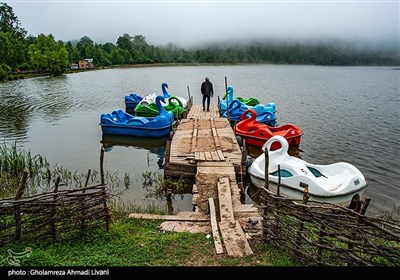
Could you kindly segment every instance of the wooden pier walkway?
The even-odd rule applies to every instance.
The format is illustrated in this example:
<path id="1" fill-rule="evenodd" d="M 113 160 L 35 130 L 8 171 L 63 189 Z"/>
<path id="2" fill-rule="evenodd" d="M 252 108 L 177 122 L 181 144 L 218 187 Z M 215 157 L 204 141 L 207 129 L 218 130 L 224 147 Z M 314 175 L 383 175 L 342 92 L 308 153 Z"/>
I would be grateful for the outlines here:
<path id="1" fill-rule="evenodd" d="M 217 254 L 224 252 L 222 242 L 228 255 L 236 257 L 253 254 L 245 234 L 240 224 L 240 220 L 262 222 L 257 208 L 252 205 L 241 204 L 240 197 L 240 190 L 237 183 L 236 176 L 242 172 L 241 164 L 245 159 L 231 127 L 227 119 L 219 117 L 218 107 L 212 104 L 209 111 L 203 111 L 201 105 L 193 105 L 186 119 L 182 120 L 174 134 L 172 141 L 167 143 L 166 159 L 164 169 L 164 176 L 185 176 L 195 178 L 195 183 L 193 187 L 193 197 L 194 215 L 198 217 L 204 217 L 210 221 Z M 221 231 L 222 238 L 218 235 Z"/>
<path id="2" fill-rule="evenodd" d="M 164 172 L 165 176 L 178 176 L 195 177 L 197 170 L 197 164 L 200 162 L 220 162 L 222 167 L 226 161 L 234 165 L 235 171 L 239 173 L 242 160 L 242 153 L 231 127 L 226 118 L 219 118 L 218 107 L 214 104 L 210 106 L 210 112 L 203 111 L 201 105 L 193 105 L 186 119 L 182 119 L 174 135 L 171 143 L 167 143 L 167 151 Z"/>

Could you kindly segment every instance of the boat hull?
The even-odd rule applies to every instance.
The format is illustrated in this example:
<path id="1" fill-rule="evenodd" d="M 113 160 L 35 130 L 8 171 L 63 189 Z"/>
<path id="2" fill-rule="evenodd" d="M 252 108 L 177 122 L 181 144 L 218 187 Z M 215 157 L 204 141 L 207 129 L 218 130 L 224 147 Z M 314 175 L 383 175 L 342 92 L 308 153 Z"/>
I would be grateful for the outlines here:
<path id="1" fill-rule="evenodd" d="M 368 184 L 363 185 L 356 190 L 338 195 L 331 195 L 327 196 L 317 195 L 309 192 L 309 202 L 315 202 L 330 203 L 348 207 L 353 199 L 354 197 L 359 199 L 364 196 L 364 191 Z M 280 195 L 288 198 L 303 200 L 304 191 L 295 188 L 281 183 L 280 188 Z M 255 186 L 259 188 L 265 188 L 265 179 L 254 175 L 255 174 L 250 174 L 251 183 Z M 276 194 L 278 185 L 277 180 L 272 180 L 270 175 L 269 184 L 269 189 Z"/>
<path id="2" fill-rule="evenodd" d="M 235 134 L 245 140 L 247 144 L 257 147 L 261 148 L 269 139 L 270 138 L 260 138 L 247 135 L 236 131 Z M 301 134 L 300 136 L 290 137 L 285 138 L 287 139 L 291 146 L 293 144 L 299 146 L 300 144 L 301 138 Z M 279 148 L 278 144 L 277 146 L 273 145 L 272 148 L 273 150 Z"/>
<path id="3" fill-rule="evenodd" d="M 121 125 L 117 125 L 101 124 L 101 126 L 103 134 L 114 135 L 128 136 L 139 137 L 157 138 L 169 135 L 169 134 L 171 130 L 171 125 L 163 127 L 151 128 L 143 128 L 132 126 L 125 125 L 125 126 Z"/>

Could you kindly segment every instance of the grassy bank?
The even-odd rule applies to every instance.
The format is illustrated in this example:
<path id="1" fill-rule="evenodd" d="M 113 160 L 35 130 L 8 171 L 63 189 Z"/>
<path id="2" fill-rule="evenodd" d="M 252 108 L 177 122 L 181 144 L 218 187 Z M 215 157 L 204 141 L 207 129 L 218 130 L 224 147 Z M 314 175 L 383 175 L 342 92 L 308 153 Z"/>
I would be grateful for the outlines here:
<path id="1" fill-rule="evenodd" d="M 109 231 L 101 230 L 93 231 L 82 237 L 51 244 L 43 244 L 39 242 L 21 242 L 0 246 L 0 266 L 8 266 L 7 259 L 9 249 L 15 252 L 23 252 L 27 247 L 31 247 L 31 255 L 19 259 L 21 266 L 292 266 L 296 263 L 281 252 L 276 251 L 259 241 L 251 245 L 255 255 L 241 258 L 233 258 L 216 255 L 212 238 L 206 238 L 206 234 L 181 233 L 169 232 L 161 233 L 158 228 L 162 221 L 154 220 L 129 219 L 126 214 L 115 215 Z"/>

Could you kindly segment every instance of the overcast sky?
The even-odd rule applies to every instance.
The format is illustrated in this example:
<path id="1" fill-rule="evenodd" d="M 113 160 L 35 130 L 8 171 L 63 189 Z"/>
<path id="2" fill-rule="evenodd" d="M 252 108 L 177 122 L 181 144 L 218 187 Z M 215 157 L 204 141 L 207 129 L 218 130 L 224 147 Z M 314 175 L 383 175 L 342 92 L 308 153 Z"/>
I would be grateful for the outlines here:
<path id="1" fill-rule="evenodd" d="M 0 0 L 12 7 L 22 26 L 30 34 L 36 36 L 41 33 L 54 35 L 57 40 L 78 40 L 86 35 L 98 43 L 110 42 L 115 44 L 118 37 L 126 33 L 132 36 L 140 34 L 145 36 L 148 43 L 155 45 L 162 45 L 171 42 L 183 47 L 202 42 L 219 42 L 228 39 L 236 39 L 241 40 L 259 38 L 301 39 L 334 38 L 345 40 L 353 39 L 370 42 L 399 43 L 400 8 L 399 1 L 277 1 L 134 1 L 82 1 L 66 0 L 62 1 Z"/>

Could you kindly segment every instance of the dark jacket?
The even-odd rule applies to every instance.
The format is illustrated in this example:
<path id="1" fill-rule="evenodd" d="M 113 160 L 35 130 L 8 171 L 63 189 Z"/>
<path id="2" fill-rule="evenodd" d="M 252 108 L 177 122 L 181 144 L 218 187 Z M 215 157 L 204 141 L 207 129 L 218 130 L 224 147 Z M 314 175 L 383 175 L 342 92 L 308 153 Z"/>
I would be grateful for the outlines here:
<path id="1" fill-rule="evenodd" d="M 213 86 L 211 82 L 209 81 L 204 81 L 201 86 L 201 93 L 204 95 L 209 96 L 213 96 L 214 92 L 213 91 Z"/>

